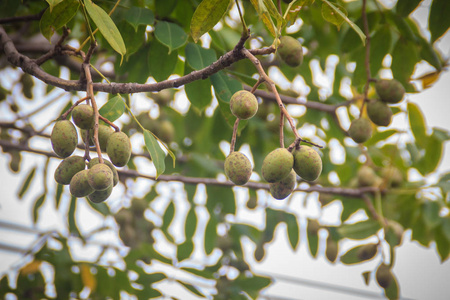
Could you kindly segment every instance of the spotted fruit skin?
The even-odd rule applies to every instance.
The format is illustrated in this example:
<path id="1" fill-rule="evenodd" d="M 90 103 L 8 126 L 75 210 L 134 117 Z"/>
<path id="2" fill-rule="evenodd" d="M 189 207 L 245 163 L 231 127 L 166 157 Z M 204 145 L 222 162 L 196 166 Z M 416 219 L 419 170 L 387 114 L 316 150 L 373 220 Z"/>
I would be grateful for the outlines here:
<path id="1" fill-rule="evenodd" d="M 106 152 L 107 147 L 107 143 L 109 138 L 114 132 L 114 130 L 108 125 L 103 124 L 99 124 L 98 129 L 98 137 L 100 148 L 102 152 Z M 90 134 L 93 136 L 94 131 L 92 130 L 91 129 Z"/>
<path id="2" fill-rule="evenodd" d="M 88 178 L 88 174 L 89 170 L 85 169 L 75 174 L 72 178 L 70 182 L 70 193 L 74 196 L 79 198 L 80 197 L 85 197 L 89 195 L 94 192 L 94 189 L 89 185 Z"/>
<path id="3" fill-rule="evenodd" d="M 131 156 L 131 143 L 129 137 L 123 132 L 114 132 L 109 138 L 107 144 L 107 153 L 114 166 L 121 167 L 125 166 L 128 162 Z"/>
<path id="4" fill-rule="evenodd" d="M 90 105 L 86 104 L 80 104 L 75 107 L 72 112 L 72 119 L 76 126 L 77 125 L 79 128 L 84 129 L 89 129 L 93 127 L 94 123 L 94 111 L 92 107 Z"/>
<path id="5" fill-rule="evenodd" d="M 379 126 L 388 126 L 391 122 L 392 116 L 393 114 L 391 108 L 384 102 L 380 100 L 375 100 L 375 99 L 370 101 L 367 105 L 367 113 L 370 120 L 375 124 Z"/>
<path id="6" fill-rule="evenodd" d="M 403 98 L 405 93 L 405 89 L 402 84 L 398 81 L 394 79 L 387 80 L 385 79 L 381 79 L 376 82 L 375 86 L 376 92 L 381 100 L 387 103 L 394 104 L 399 103 Z"/>
<path id="7" fill-rule="evenodd" d="M 245 90 L 241 90 L 233 94 L 230 100 L 230 108 L 233 115 L 240 119 L 245 120 L 249 119 L 255 115 L 258 109 L 258 103 L 256 97 L 250 92 Z"/>
<path id="8" fill-rule="evenodd" d="M 350 127 L 348 131 L 349 136 L 357 143 L 363 143 L 369 139 L 372 135 L 372 125 L 370 121 L 368 119 L 364 118 L 360 118 L 352 121 Z"/>
<path id="9" fill-rule="evenodd" d="M 104 190 L 113 185 L 113 173 L 110 168 L 110 167 L 105 164 L 96 164 L 89 169 L 88 176 L 88 182 L 91 187 L 96 191 L 100 191 Z"/>
<path id="10" fill-rule="evenodd" d="M 113 186 L 116 186 L 119 181 L 119 176 L 117 170 L 114 166 L 109 160 L 105 159 L 103 159 L 104 163 L 105 164 L 110 168 L 113 174 Z M 89 161 L 88 166 L 89 169 L 93 167 L 95 165 L 99 163 L 99 158 L 97 157 L 94 158 Z"/>
<path id="11" fill-rule="evenodd" d="M 290 36 L 282 36 L 280 39 L 280 44 L 277 50 L 278 53 L 284 62 L 288 65 L 292 67 L 297 67 L 301 65 L 303 61 L 303 52 L 301 43 L 296 39 Z"/>
<path id="12" fill-rule="evenodd" d="M 288 176 L 287 176 L 281 180 L 273 183 L 270 183 L 270 194 L 276 199 L 280 200 L 284 199 L 290 195 L 293 191 L 295 187 L 296 183 L 296 174 L 294 170 L 291 170 L 291 171 Z"/>
<path id="13" fill-rule="evenodd" d="M 80 171 L 84 170 L 86 167 L 85 161 L 83 157 L 74 155 L 66 158 L 59 164 L 55 171 L 54 176 L 55 181 L 60 184 L 64 185 L 68 185 L 74 175 Z"/>
<path id="14" fill-rule="evenodd" d="M 249 160 L 243 153 L 237 152 L 232 152 L 225 160 L 224 167 L 224 171 L 227 176 L 234 184 L 239 185 L 243 185 L 247 183 L 250 177 L 252 172 L 252 168 L 251 164 Z"/>
<path id="15" fill-rule="evenodd" d="M 288 176 L 292 169 L 294 164 L 294 158 L 291 152 L 284 148 L 278 148 L 269 153 L 265 158 L 262 165 L 262 175 L 265 180 L 270 183 L 274 182 L 279 181 Z"/>
<path id="16" fill-rule="evenodd" d="M 77 132 L 75 126 L 68 120 L 61 120 L 56 122 L 52 130 L 51 137 L 51 141 L 54 152 L 60 157 L 65 158 L 69 156 L 73 153 L 76 148 L 78 140 Z"/>
<path id="17" fill-rule="evenodd" d="M 309 181 L 313 181 L 317 179 L 320 175 L 322 171 L 322 160 L 319 154 L 312 148 L 308 146 L 302 145 L 298 149 L 294 150 L 293 154 L 294 158 L 294 169 L 297 174 L 303 179 Z"/>
<path id="18" fill-rule="evenodd" d="M 375 275 L 376 275 L 376 279 L 379 285 L 384 288 L 388 288 L 391 283 L 393 279 L 393 276 L 390 269 L 389 265 L 387 265 L 383 263 L 378 268 Z"/>
<path id="19" fill-rule="evenodd" d="M 113 186 L 112 185 L 107 188 L 108 189 L 95 191 L 89 195 L 88 194 L 88 199 L 94 203 L 101 203 L 108 199 L 112 192 L 113 188 Z"/>

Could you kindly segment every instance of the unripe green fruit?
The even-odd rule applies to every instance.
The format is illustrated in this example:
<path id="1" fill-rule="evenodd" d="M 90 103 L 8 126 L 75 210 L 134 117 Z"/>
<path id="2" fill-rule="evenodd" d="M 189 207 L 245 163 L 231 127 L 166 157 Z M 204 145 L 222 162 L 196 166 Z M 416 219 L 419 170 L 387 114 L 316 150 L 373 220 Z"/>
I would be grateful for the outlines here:
<path id="1" fill-rule="evenodd" d="M 233 239 L 229 236 L 223 236 L 217 238 L 216 243 L 217 247 L 225 253 L 226 252 L 229 250 L 231 250 L 233 245 Z"/>
<path id="2" fill-rule="evenodd" d="M 294 158 L 294 164 L 293 168 L 298 175 L 305 180 L 309 181 L 313 181 L 318 178 L 322 171 L 322 160 L 319 154 L 312 148 L 308 146 L 303 145 L 298 149 L 294 150 L 293 154 Z"/>
<path id="3" fill-rule="evenodd" d="M 143 216 L 144 212 L 148 207 L 148 203 L 145 199 L 137 198 L 133 198 L 130 209 L 133 213 L 135 217 L 139 217 Z"/>
<path id="4" fill-rule="evenodd" d="M 131 156 L 131 144 L 130 140 L 126 134 L 122 132 L 114 132 L 109 138 L 107 144 L 107 153 L 111 161 L 115 166 L 120 167 L 125 166 L 128 162 Z"/>
<path id="5" fill-rule="evenodd" d="M 335 262 L 336 259 L 338 254 L 338 245 L 336 241 L 334 240 L 329 236 L 328 237 L 326 243 L 326 252 L 325 252 L 327 259 L 331 262 Z"/>
<path id="6" fill-rule="evenodd" d="M 397 187 L 402 185 L 403 181 L 403 176 L 400 170 L 397 168 L 393 166 L 389 166 L 389 167 L 384 168 L 381 173 L 382 177 L 387 180 L 387 181 L 391 187 Z"/>
<path id="7" fill-rule="evenodd" d="M 372 133 L 372 127 L 371 123 L 368 119 L 364 118 L 359 118 L 361 119 L 356 119 L 352 121 L 350 127 L 348 131 L 349 136 L 357 143 L 363 143 L 369 139 L 371 137 Z"/>
<path id="8" fill-rule="evenodd" d="M 295 187 L 296 183 L 296 173 L 292 169 L 288 176 L 277 182 L 271 183 L 270 184 L 270 192 L 272 196 L 276 199 L 280 200 L 284 199 L 290 195 L 293 191 Z"/>
<path id="9" fill-rule="evenodd" d="M 76 129 L 74 125 L 68 120 L 62 120 L 56 122 L 53 128 L 51 135 L 51 141 L 54 152 L 60 157 L 65 158 L 71 155 L 74 151 L 77 145 L 78 137 Z"/>
<path id="10" fill-rule="evenodd" d="M 364 165 L 362 166 L 361 166 L 357 172 L 358 185 L 362 187 L 374 186 L 377 182 L 378 181 L 378 177 L 375 172 L 371 167 Z"/>
<path id="11" fill-rule="evenodd" d="M 98 190 L 93 192 L 92 194 L 88 195 L 88 199 L 94 203 L 99 203 L 103 202 L 108 199 L 111 194 L 113 189 L 113 185 L 110 185 L 107 189 L 103 190 Z"/>
<path id="12" fill-rule="evenodd" d="M 75 174 L 72 178 L 70 182 L 70 192 L 73 196 L 78 197 L 85 197 L 89 195 L 94 192 L 94 190 L 89 184 L 88 180 L 88 176 L 89 170 L 86 169 L 79 172 Z"/>
<path id="13" fill-rule="evenodd" d="M 276 182 L 281 180 L 290 174 L 294 164 L 294 158 L 291 152 L 284 148 L 278 148 L 269 153 L 265 158 L 262 165 L 262 175 L 265 180 L 270 183 Z"/>
<path id="14" fill-rule="evenodd" d="M 292 67 L 297 67 L 301 65 L 303 61 L 303 52 L 301 43 L 296 39 L 290 36 L 282 36 L 280 39 L 280 44 L 278 47 L 277 51 L 280 56 L 284 62 L 288 65 Z"/>
<path id="15" fill-rule="evenodd" d="M 390 266 L 383 263 L 378 268 L 376 272 L 376 279 L 379 285 L 384 288 L 388 288 L 391 283 L 393 279 L 393 276 L 390 270 Z"/>
<path id="16" fill-rule="evenodd" d="M 113 174 L 113 186 L 116 186 L 119 181 L 119 176 L 117 170 L 114 166 L 109 160 L 103 159 L 104 163 L 105 164 L 110 168 Z M 95 165 L 99 163 L 99 158 L 98 157 L 91 159 L 90 162 L 89 161 L 88 166 L 89 169 L 93 167 Z"/>
<path id="17" fill-rule="evenodd" d="M 116 221 L 120 227 L 123 227 L 128 224 L 131 224 L 133 220 L 133 214 L 127 209 L 123 208 L 115 214 L 114 217 Z"/>
<path id="18" fill-rule="evenodd" d="M 251 164 L 249 160 L 243 153 L 237 152 L 232 152 L 226 159 L 224 165 L 224 170 L 226 175 L 234 184 L 239 185 L 243 185 L 247 183 L 252 173 L 252 168 Z"/>
<path id="19" fill-rule="evenodd" d="M 113 185 L 113 173 L 110 168 L 110 167 L 105 164 L 96 164 L 89 169 L 88 176 L 88 180 L 89 184 L 94 190 L 98 191 L 102 191 Z"/>
<path id="20" fill-rule="evenodd" d="M 367 105 L 367 113 L 370 120 L 375 124 L 379 126 L 387 126 L 391 123 L 392 115 L 392 111 L 390 107 L 384 102 L 380 100 L 371 100 Z"/>
<path id="21" fill-rule="evenodd" d="M 22 84 L 22 90 L 25 97 L 29 99 L 32 99 L 33 95 L 32 93 L 32 89 L 34 85 L 34 80 L 33 82 L 32 76 L 27 73 L 25 73 L 21 76 L 20 80 Z"/>
<path id="22" fill-rule="evenodd" d="M 174 139 L 175 133 L 175 129 L 173 125 L 170 121 L 166 120 L 163 120 L 156 124 L 156 133 L 157 135 L 163 142 L 168 143 L 172 142 Z"/>
<path id="23" fill-rule="evenodd" d="M 398 103 L 403 99 L 405 93 L 405 89 L 402 84 L 398 81 L 394 79 L 389 80 L 381 79 L 383 80 L 378 80 L 375 85 L 375 88 L 378 95 L 382 101 L 393 104 Z"/>
<path id="24" fill-rule="evenodd" d="M 368 244 L 363 246 L 358 250 L 357 255 L 358 257 L 361 261 L 368 260 L 374 257 L 376 254 L 378 250 L 378 246 L 379 245 L 371 243 L 373 244 Z"/>
<path id="25" fill-rule="evenodd" d="M 230 108 L 233 115 L 240 119 L 245 120 L 253 117 L 256 113 L 258 109 L 258 103 L 256 97 L 250 92 L 245 90 L 241 90 L 234 93 L 230 100 Z"/>
<path id="26" fill-rule="evenodd" d="M 75 107 L 72 112 L 72 119 L 76 126 L 77 125 L 79 128 L 84 129 L 89 129 L 93 127 L 94 123 L 94 111 L 92 107 L 90 105 L 86 104 L 82 104 Z"/>
<path id="27" fill-rule="evenodd" d="M 99 124 L 98 129 L 98 139 L 101 151 L 104 152 L 106 152 L 107 147 L 107 143 L 109 138 L 114 132 L 114 131 L 109 125 Z M 94 134 L 94 130 L 91 130 L 90 133 L 92 135 Z"/>
<path id="28" fill-rule="evenodd" d="M 55 171 L 54 176 L 55 181 L 60 184 L 64 185 L 68 185 L 74 175 L 80 171 L 84 170 L 86 166 L 84 157 L 78 156 L 70 156 L 63 160 L 58 166 Z"/>
<path id="29" fill-rule="evenodd" d="M 246 204 L 247 208 L 252 209 L 256 208 L 257 204 L 257 197 L 255 196 L 250 196 Z"/>

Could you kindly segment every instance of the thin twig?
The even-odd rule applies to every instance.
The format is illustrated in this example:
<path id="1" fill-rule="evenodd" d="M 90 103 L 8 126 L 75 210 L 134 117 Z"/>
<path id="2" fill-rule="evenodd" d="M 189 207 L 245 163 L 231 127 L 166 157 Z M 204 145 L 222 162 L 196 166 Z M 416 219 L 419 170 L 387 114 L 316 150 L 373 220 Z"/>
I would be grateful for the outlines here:
<path id="1" fill-rule="evenodd" d="M 364 88 L 364 97 L 363 102 L 361 106 L 360 113 L 360 117 L 362 116 L 364 108 L 365 105 L 368 100 L 368 95 L 369 85 L 371 80 L 370 59 L 370 42 L 369 29 L 366 8 L 366 4 L 367 0 L 363 0 L 362 3 L 362 16 L 363 26 L 364 32 L 366 36 L 365 55 L 365 62 L 364 60 L 366 75 L 366 82 Z"/>
<path id="2" fill-rule="evenodd" d="M 25 22 L 40 20 L 46 9 L 46 8 L 37 14 L 31 15 L 19 16 L 4 18 L 0 19 L 0 24 L 6 24 L 20 22 L 26 21 Z"/>
<path id="3" fill-rule="evenodd" d="M 235 151 L 235 146 L 237 135 L 238 126 L 241 119 L 237 118 L 234 125 L 233 129 L 233 133 L 230 145 L 230 154 Z"/>

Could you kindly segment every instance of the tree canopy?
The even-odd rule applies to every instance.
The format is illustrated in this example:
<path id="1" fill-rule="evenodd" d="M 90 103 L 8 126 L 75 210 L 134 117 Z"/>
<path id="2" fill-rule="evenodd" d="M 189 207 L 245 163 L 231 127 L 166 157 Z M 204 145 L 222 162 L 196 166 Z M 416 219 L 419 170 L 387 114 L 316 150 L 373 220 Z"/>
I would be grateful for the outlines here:
<path id="1" fill-rule="evenodd" d="M 422 0 L 400 0 L 390 5 L 381 0 L 240 0 L 116 0 L 3 0 L 0 4 L 0 128 L 2 153 L 9 158 L 8 170 L 24 177 L 16 199 L 30 198 L 33 202 L 30 216 L 38 231 L 43 205 L 49 203 L 66 222 L 64 227 L 37 234 L 35 245 L 24 253 L 23 264 L 0 276 L 0 295 L 26 299 L 54 298 L 122 299 L 152 299 L 169 295 L 158 284 L 165 281 L 176 282 L 197 297 L 212 299 L 257 299 L 274 280 L 254 270 L 251 262 L 260 262 L 273 241 L 276 228 L 284 222 L 290 246 L 294 252 L 305 242 L 312 257 L 325 256 L 330 263 L 352 265 L 377 260 L 377 268 L 365 270 L 360 279 L 367 283 L 375 281 L 388 299 L 397 299 L 402 292 L 392 268 L 405 231 L 410 230 L 412 239 L 427 247 L 435 244 L 441 262 L 450 256 L 449 174 L 437 173 L 450 132 L 443 128 L 429 128 L 420 108 L 408 96 L 431 88 L 448 66 L 448 58 L 436 47 L 450 26 L 450 1 L 432 0 L 425 25 L 412 17 Z M 314 201 L 322 209 L 339 204 L 339 223 L 331 224 L 301 215 L 302 205 Z M 78 207 L 83 200 L 104 224 L 91 232 L 81 230 Z M 97 248 L 91 259 L 77 259 L 73 242 Z M 391 120 L 404 115 L 407 122 L 404 128 L 391 127 Z M 101 237 L 108 233 L 117 236 L 116 242 L 107 242 Z M 35 157 L 35 164 L 24 164 L 22 158 L 27 155 Z M 428 72 L 417 75 L 417 66 L 426 64 Z M 40 190 L 29 188 L 41 179 Z M 350 240 L 357 244 L 350 249 L 344 245 Z M 106 176 L 97 180 L 93 171 Z M 53 277 L 44 274 L 51 269 Z"/>

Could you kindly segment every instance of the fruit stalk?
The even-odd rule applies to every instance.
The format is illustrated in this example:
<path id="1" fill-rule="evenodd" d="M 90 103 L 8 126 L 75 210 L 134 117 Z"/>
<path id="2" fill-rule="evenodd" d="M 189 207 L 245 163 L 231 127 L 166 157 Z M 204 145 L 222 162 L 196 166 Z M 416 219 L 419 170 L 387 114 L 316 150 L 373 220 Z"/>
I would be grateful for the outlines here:
<path id="1" fill-rule="evenodd" d="M 236 140 L 237 135 L 237 131 L 240 120 L 241 119 L 237 118 L 234 125 L 233 129 L 232 140 L 231 138 L 230 149 L 230 155 L 233 151 L 234 153 Z"/>

